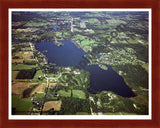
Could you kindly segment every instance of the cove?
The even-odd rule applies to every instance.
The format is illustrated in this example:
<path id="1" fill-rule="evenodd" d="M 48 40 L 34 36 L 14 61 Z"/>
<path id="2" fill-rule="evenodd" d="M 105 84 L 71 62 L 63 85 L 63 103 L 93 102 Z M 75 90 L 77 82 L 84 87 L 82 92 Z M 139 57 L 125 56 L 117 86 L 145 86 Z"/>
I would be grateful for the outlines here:
<path id="1" fill-rule="evenodd" d="M 124 81 L 123 77 L 122 77 L 114 71 L 110 65 L 107 65 L 108 69 L 109 70 L 104 70 L 98 67 L 100 66 L 96 65 L 87 65 L 88 61 L 82 57 L 87 53 L 83 51 L 83 50 L 76 47 L 76 45 L 69 40 L 64 40 L 66 41 L 59 41 L 62 42 L 64 45 L 60 47 L 59 47 L 53 44 L 54 43 L 53 41 L 49 42 L 45 42 L 37 43 L 35 45 L 38 49 L 38 50 L 42 52 L 42 51 L 46 50 L 49 52 L 44 53 L 48 59 L 50 63 L 56 63 L 57 66 L 62 66 L 66 67 L 71 66 L 77 67 L 79 63 L 84 61 L 86 64 L 86 66 L 82 68 L 90 73 L 90 88 L 88 88 L 88 90 L 89 92 L 94 94 L 98 92 L 105 91 L 110 91 L 114 92 L 114 93 L 124 97 L 132 97 L 136 95 L 132 92 L 132 91 L 126 84 Z"/>

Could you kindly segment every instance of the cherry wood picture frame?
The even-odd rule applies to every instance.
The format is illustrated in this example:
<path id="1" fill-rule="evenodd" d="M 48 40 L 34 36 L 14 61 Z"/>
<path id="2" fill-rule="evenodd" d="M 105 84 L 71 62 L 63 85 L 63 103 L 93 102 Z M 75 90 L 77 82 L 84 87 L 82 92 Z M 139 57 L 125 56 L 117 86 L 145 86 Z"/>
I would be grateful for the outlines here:
<path id="1" fill-rule="evenodd" d="M 60 128 L 91 128 L 89 127 L 96 128 L 108 128 L 112 127 L 112 128 L 116 127 L 121 128 L 131 127 L 144 128 L 160 128 L 160 73 L 159 75 L 160 69 L 160 65 L 159 67 L 160 62 L 159 43 L 160 43 L 159 39 L 160 33 L 159 34 L 160 26 L 160 0 L 136 0 L 132 1 L 128 0 L 51 0 L 30 0 L 32 1 L 26 0 L 13 0 L 15 1 L 7 0 L 0 0 L 0 77 L 0 127 L 3 128 L 44 128 L 42 127 L 49 128 L 53 127 Z M 147 8 L 152 10 L 152 68 L 152 93 L 151 91 L 152 97 L 152 120 L 92 120 L 94 119 L 88 120 L 9 120 L 8 114 L 9 110 L 8 103 L 8 89 L 9 85 L 8 81 L 9 77 L 8 60 L 9 50 L 8 52 L 9 40 L 8 36 L 9 30 L 9 24 L 8 20 L 9 16 L 9 8 L 67 8 L 98 8 L 104 8 L 108 9 L 113 8 L 123 9 L 128 8 L 130 9 Z"/>

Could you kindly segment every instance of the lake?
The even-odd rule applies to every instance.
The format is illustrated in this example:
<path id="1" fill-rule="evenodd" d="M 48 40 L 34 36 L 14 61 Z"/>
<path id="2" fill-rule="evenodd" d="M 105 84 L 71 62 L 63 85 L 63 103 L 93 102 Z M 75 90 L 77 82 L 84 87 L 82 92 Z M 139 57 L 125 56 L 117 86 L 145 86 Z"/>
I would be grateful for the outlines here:
<path id="1" fill-rule="evenodd" d="M 88 88 L 88 92 L 96 94 L 95 93 L 105 90 L 106 91 L 111 91 L 121 96 L 126 97 L 132 97 L 136 95 L 132 92 L 132 91 L 126 84 L 124 81 L 123 77 L 122 77 L 114 71 L 110 65 L 107 65 L 108 69 L 109 70 L 104 70 L 98 67 L 100 66 L 96 65 L 87 65 L 88 61 L 87 62 L 85 58 L 83 58 L 83 56 L 88 53 L 85 52 L 81 49 L 77 48 L 75 44 L 68 40 L 64 40 L 66 41 L 58 41 L 61 42 L 65 45 L 59 47 L 53 44 L 53 40 L 52 42 L 46 42 L 36 43 L 35 45 L 38 49 L 38 50 L 42 52 L 42 51 L 46 50 L 49 52 L 44 53 L 47 57 L 50 63 L 56 63 L 57 66 L 65 66 L 63 67 L 73 66 L 75 67 L 79 65 L 80 62 L 84 62 L 87 64 L 82 68 L 90 73 L 90 88 Z"/>

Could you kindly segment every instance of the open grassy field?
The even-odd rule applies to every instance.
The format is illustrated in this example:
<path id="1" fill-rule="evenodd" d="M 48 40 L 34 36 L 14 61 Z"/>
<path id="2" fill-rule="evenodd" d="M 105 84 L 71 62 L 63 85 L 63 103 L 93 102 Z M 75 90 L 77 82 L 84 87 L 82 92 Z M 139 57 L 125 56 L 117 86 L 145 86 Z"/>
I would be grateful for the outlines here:
<path id="1" fill-rule="evenodd" d="M 34 56 L 33 52 L 18 52 L 20 53 L 16 53 L 15 56 L 21 56 L 25 59 L 27 59 L 28 57 L 28 59 Z"/>
<path id="2" fill-rule="evenodd" d="M 37 70 L 34 76 L 34 79 L 38 79 L 39 76 L 43 76 L 42 70 L 38 70 L 38 72 Z"/>
<path id="3" fill-rule="evenodd" d="M 71 96 L 71 90 L 65 91 L 66 90 L 61 90 L 57 92 L 60 96 L 69 97 Z"/>
<path id="4" fill-rule="evenodd" d="M 46 83 L 42 83 L 42 84 L 38 86 L 38 87 L 33 90 L 31 94 L 40 93 L 45 93 Z"/>
<path id="5" fill-rule="evenodd" d="M 82 99 L 86 99 L 85 93 L 81 90 L 73 90 L 73 97 Z"/>
<path id="6" fill-rule="evenodd" d="M 23 82 L 17 82 L 13 84 L 12 87 L 12 94 L 22 94 L 24 90 L 31 86 L 31 85 L 35 85 L 38 83 L 34 83 L 30 82 L 31 83 Z"/>
<path id="7" fill-rule="evenodd" d="M 12 63 L 24 63 L 24 59 L 26 61 L 32 62 L 35 62 L 37 60 L 32 57 L 34 56 L 33 52 L 19 52 L 14 54 L 16 55 L 14 56 L 20 57 L 17 59 L 12 59 Z"/>
<path id="8" fill-rule="evenodd" d="M 20 112 L 26 115 L 26 112 L 29 111 L 32 106 L 32 102 L 30 98 L 28 98 L 22 99 L 20 95 L 12 95 L 12 108 L 15 108 L 14 112 L 15 110 L 15 114 Z"/>
<path id="9" fill-rule="evenodd" d="M 60 111 L 61 106 L 62 102 L 60 101 L 47 101 L 49 102 L 45 102 L 43 109 L 43 111 L 48 111 L 53 108 L 54 108 L 54 111 Z"/>
<path id="10" fill-rule="evenodd" d="M 26 69 L 30 69 L 38 67 L 38 64 L 34 65 L 30 65 L 20 64 L 12 64 L 12 70 L 19 70 Z"/>
<path id="11" fill-rule="evenodd" d="M 95 42 L 93 41 L 91 41 L 87 39 L 86 39 L 82 41 L 81 40 L 81 45 L 84 46 L 89 45 Z"/>
<path id="12" fill-rule="evenodd" d="M 72 90 L 73 96 L 75 98 L 86 99 L 85 93 L 81 90 Z M 60 96 L 69 97 L 71 96 L 71 90 L 65 91 L 66 90 L 61 90 L 59 91 L 58 92 L 58 93 Z"/>
<path id="13" fill-rule="evenodd" d="M 44 93 L 36 93 L 38 94 L 34 94 L 34 100 L 36 100 L 41 99 L 41 101 L 44 96 Z"/>

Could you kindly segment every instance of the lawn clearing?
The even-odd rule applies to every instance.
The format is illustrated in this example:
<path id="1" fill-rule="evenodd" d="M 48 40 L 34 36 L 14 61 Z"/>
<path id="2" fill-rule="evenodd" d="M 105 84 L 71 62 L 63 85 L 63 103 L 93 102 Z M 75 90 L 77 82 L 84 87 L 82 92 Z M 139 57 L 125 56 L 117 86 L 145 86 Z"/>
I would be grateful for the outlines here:
<path id="1" fill-rule="evenodd" d="M 82 99 L 86 99 L 85 93 L 81 90 L 74 90 L 72 91 L 73 93 L 73 97 Z"/>
<path id="2" fill-rule="evenodd" d="M 71 96 L 71 90 L 65 91 L 66 90 L 61 90 L 57 92 L 60 96 L 69 97 Z"/>
<path id="3" fill-rule="evenodd" d="M 30 65 L 20 64 L 12 64 L 12 70 L 17 70 L 30 69 L 38 67 L 38 64 L 34 65 Z"/>
<path id="4" fill-rule="evenodd" d="M 43 76 L 42 70 L 40 70 L 36 71 L 36 72 L 33 79 L 38 79 L 39 76 Z"/>
<path id="5" fill-rule="evenodd" d="M 45 93 L 46 83 L 43 83 L 40 85 L 36 88 L 35 88 L 31 94 L 40 93 Z"/>
<path id="6" fill-rule="evenodd" d="M 25 89 L 26 89 L 31 85 L 35 85 L 39 83 L 35 83 L 29 82 L 31 83 L 23 82 L 16 82 L 16 83 L 12 85 L 12 94 L 20 94 L 21 95 Z"/>
<path id="7" fill-rule="evenodd" d="M 81 90 L 72 90 L 73 96 L 75 98 L 86 99 L 85 93 Z M 61 90 L 57 92 L 60 96 L 69 97 L 71 97 L 71 90 L 65 91 L 66 90 Z"/>
<path id="8" fill-rule="evenodd" d="M 54 108 L 54 111 L 60 111 L 61 106 L 62 102 L 60 101 L 47 101 L 49 102 L 45 102 L 43 109 L 43 111 L 48 111 L 53 108 Z"/>
<path id="9" fill-rule="evenodd" d="M 84 46 L 89 45 L 95 42 L 93 41 L 91 41 L 87 39 L 86 39 L 82 41 L 81 40 L 81 45 Z"/>

